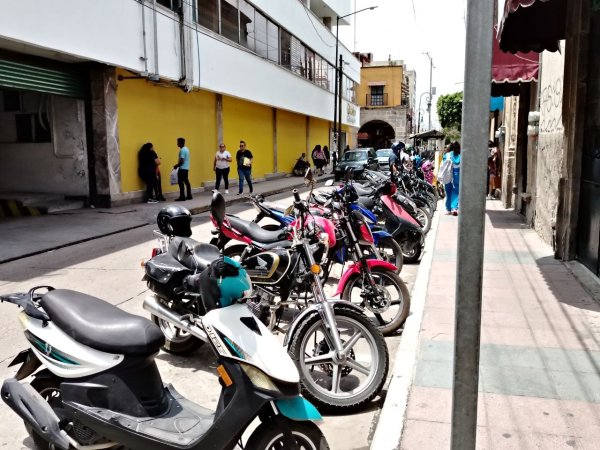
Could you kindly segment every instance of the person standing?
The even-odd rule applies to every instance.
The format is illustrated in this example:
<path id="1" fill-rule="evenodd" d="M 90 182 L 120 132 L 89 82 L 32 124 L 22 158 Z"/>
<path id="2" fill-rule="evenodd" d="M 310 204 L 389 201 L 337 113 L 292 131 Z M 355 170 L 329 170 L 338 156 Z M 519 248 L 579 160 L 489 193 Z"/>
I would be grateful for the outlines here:
<path id="1" fill-rule="evenodd" d="M 227 151 L 224 143 L 221 143 L 218 150 L 215 155 L 213 166 L 213 169 L 216 173 L 216 181 L 215 188 L 218 192 L 222 178 L 224 181 L 225 189 L 225 193 L 228 194 L 229 183 L 228 178 L 230 170 L 230 163 L 232 162 L 232 158 L 231 154 Z"/>
<path id="2" fill-rule="evenodd" d="M 177 145 L 179 148 L 178 164 L 174 165 L 174 169 L 178 169 L 178 182 L 180 194 L 176 201 L 183 201 L 192 199 L 190 182 L 189 181 L 190 157 L 190 151 L 185 145 L 185 139 L 181 137 L 177 139 Z M 187 192 L 187 197 L 185 194 L 184 187 Z"/>
<path id="3" fill-rule="evenodd" d="M 331 155 L 329 149 L 327 145 L 323 146 L 323 152 L 325 157 L 326 165 L 326 166 L 329 165 L 329 164 L 331 160 Z"/>
<path id="4" fill-rule="evenodd" d="M 331 174 L 334 174 L 338 159 L 338 152 L 334 150 L 334 151 L 331 152 L 332 164 L 332 170 Z"/>
<path id="5" fill-rule="evenodd" d="M 239 190 L 237 195 L 241 195 L 243 192 L 244 177 L 248 184 L 249 188 L 249 192 L 252 193 L 253 189 L 251 178 L 251 172 L 253 156 L 250 150 L 247 149 L 245 141 L 241 140 L 239 149 L 236 154 L 236 158 L 239 182 Z"/>
<path id="6" fill-rule="evenodd" d="M 312 159 L 318 175 L 323 175 L 323 168 L 326 163 L 325 155 L 321 147 L 318 143 L 314 148 L 311 154 Z"/>
<path id="7" fill-rule="evenodd" d="M 160 161 L 156 153 L 154 152 L 152 142 L 143 144 L 138 153 L 138 173 L 140 177 L 146 185 L 145 203 L 156 203 L 159 201 L 154 197 L 154 193 L 157 183 L 156 172 L 156 168 Z"/>
<path id="8" fill-rule="evenodd" d="M 165 197 L 163 195 L 162 188 L 162 184 L 160 168 L 161 160 L 158 156 L 156 160 L 155 158 L 155 171 L 156 177 L 155 194 L 155 198 L 160 201 L 166 201 Z M 152 146 L 152 150 L 155 151 L 153 147 Z"/>
<path id="9" fill-rule="evenodd" d="M 451 215 L 458 216 L 459 198 L 460 166 L 461 159 L 460 150 L 460 144 L 455 141 L 450 146 L 450 150 L 444 155 L 444 159 L 450 159 L 452 163 L 452 180 L 445 185 L 446 195 L 446 199 L 445 203 L 446 209 L 446 215 Z"/>

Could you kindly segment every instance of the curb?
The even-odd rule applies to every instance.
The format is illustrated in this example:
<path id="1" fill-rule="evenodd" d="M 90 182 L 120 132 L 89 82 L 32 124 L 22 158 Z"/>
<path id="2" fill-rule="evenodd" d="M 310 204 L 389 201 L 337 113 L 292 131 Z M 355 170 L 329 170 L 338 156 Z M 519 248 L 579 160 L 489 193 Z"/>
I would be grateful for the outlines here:
<path id="1" fill-rule="evenodd" d="M 409 394 L 413 381 L 417 358 L 420 332 L 433 257 L 433 252 L 439 224 L 439 213 L 434 217 L 429 237 L 425 246 L 425 254 L 421 262 L 411 294 L 411 313 L 406 321 L 401 340 L 395 356 L 395 361 L 391 379 L 388 390 L 371 443 L 370 450 L 395 450 L 399 448 L 402 436 Z"/>

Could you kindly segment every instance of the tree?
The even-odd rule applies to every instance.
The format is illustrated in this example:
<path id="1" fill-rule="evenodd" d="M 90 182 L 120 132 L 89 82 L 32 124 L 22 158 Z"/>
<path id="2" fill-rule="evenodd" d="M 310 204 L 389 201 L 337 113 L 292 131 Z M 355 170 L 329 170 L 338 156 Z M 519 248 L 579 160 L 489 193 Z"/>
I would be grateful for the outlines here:
<path id="1" fill-rule="evenodd" d="M 456 128 L 459 132 L 461 128 L 462 110 L 463 92 L 455 92 L 457 93 L 439 96 L 437 103 L 437 113 L 441 126 L 445 129 Z"/>

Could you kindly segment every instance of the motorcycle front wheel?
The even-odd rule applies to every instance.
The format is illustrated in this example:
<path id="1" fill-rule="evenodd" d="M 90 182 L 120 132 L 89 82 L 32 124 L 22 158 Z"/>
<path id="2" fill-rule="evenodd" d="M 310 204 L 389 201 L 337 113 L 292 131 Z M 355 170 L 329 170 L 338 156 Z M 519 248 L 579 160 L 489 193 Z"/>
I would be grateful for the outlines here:
<path id="1" fill-rule="evenodd" d="M 387 346 L 382 335 L 366 316 L 353 308 L 346 306 L 336 306 L 335 311 L 336 325 L 346 352 L 346 358 L 339 358 L 336 354 L 328 328 L 318 313 L 304 318 L 298 326 L 292 338 L 288 352 L 296 364 L 300 374 L 302 392 L 305 397 L 316 405 L 320 411 L 328 412 L 345 413 L 358 409 L 373 399 L 381 390 L 385 382 L 389 366 L 389 358 Z"/>
<path id="2" fill-rule="evenodd" d="M 399 242 L 400 248 L 401 246 L 404 262 L 409 263 L 409 264 L 418 262 L 421 256 L 422 250 L 422 245 L 418 240 L 407 238 Z"/>
<path id="3" fill-rule="evenodd" d="M 353 276 L 347 283 L 342 294 L 341 298 L 361 306 L 364 310 L 367 317 L 371 318 L 379 330 L 385 335 L 389 335 L 397 331 L 405 322 L 410 310 L 410 295 L 407 286 L 396 273 L 382 267 L 375 267 L 370 270 L 375 283 L 375 291 L 369 292 L 364 286 L 367 279 L 362 273 Z"/>
<path id="4" fill-rule="evenodd" d="M 308 450 L 329 450 L 329 446 L 323 434 L 317 425 L 311 422 L 302 422 L 286 419 L 286 425 L 291 433 L 299 449 Z M 270 423 L 261 423 L 252 434 L 244 448 L 247 450 L 279 450 L 285 448 L 287 443 L 284 438 L 283 432 L 277 427 Z"/>

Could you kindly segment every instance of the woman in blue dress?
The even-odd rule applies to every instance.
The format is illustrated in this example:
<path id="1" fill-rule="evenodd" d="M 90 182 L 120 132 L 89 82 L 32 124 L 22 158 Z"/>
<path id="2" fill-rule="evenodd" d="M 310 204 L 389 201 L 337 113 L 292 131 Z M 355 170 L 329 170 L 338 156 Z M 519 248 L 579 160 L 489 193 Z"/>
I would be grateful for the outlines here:
<path id="1" fill-rule="evenodd" d="M 452 178 L 451 182 L 445 185 L 446 195 L 446 215 L 458 216 L 459 199 L 460 165 L 461 160 L 460 149 L 460 144 L 456 141 L 450 144 L 450 151 L 444 155 L 444 159 L 452 158 Z"/>

